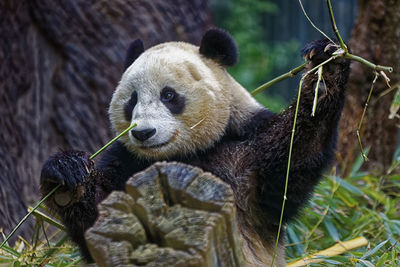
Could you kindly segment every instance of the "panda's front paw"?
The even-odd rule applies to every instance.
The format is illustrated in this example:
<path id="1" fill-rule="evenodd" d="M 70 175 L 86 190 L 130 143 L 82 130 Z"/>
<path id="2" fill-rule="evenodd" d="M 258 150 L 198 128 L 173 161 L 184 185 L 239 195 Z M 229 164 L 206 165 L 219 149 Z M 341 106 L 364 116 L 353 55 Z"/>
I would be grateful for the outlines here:
<path id="1" fill-rule="evenodd" d="M 339 45 L 333 42 L 326 38 L 318 40 L 312 42 L 308 44 L 303 48 L 301 52 L 302 56 L 305 60 L 310 60 L 313 64 L 318 64 L 326 60 L 332 56 L 332 54 L 341 49 Z"/>
<path id="2" fill-rule="evenodd" d="M 53 188 L 59 184 L 63 186 L 54 194 L 55 202 L 60 206 L 64 206 L 70 203 L 73 197 L 77 192 L 79 187 L 86 179 L 94 168 L 94 164 L 88 153 L 80 151 L 68 151 L 64 152 L 60 152 L 50 157 L 43 166 L 41 173 L 41 177 L 40 181 L 42 194 L 47 195 Z"/>

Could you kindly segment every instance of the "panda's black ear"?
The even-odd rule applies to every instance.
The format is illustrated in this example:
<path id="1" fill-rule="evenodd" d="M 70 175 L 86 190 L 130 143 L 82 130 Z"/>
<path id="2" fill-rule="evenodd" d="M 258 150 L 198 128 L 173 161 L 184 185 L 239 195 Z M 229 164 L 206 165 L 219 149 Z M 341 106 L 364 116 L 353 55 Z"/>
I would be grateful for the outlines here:
<path id="1" fill-rule="evenodd" d="M 223 66 L 227 67 L 235 65 L 237 61 L 238 57 L 238 53 L 236 45 L 233 39 L 229 33 L 221 29 L 214 28 L 207 31 L 202 38 L 199 51 L 203 55 L 208 58 L 212 59 L 216 61 Z"/>
<path id="2" fill-rule="evenodd" d="M 127 51 L 125 60 L 124 65 L 124 71 L 144 52 L 144 49 L 143 42 L 139 39 L 137 39 L 131 43 Z"/>

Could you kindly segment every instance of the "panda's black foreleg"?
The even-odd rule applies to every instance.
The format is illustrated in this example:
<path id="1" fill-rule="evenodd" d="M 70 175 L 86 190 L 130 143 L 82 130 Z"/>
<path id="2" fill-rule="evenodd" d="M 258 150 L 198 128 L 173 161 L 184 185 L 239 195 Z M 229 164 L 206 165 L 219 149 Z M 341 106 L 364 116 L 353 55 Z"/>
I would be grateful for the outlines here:
<path id="1" fill-rule="evenodd" d="M 343 58 L 339 58 L 323 66 L 323 78 L 321 82 L 315 116 L 311 116 L 314 96 L 314 91 L 317 78 L 317 74 L 311 73 L 304 79 L 294 138 L 286 199 L 286 203 L 283 221 L 286 222 L 296 215 L 302 206 L 306 203 L 315 186 L 333 159 L 337 136 L 337 128 L 345 97 L 345 88 L 349 72 L 349 62 Z M 295 113 L 296 101 L 287 110 L 267 121 L 257 131 L 254 145 L 256 170 L 258 170 L 254 195 L 255 209 L 260 211 L 260 225 L 273 222 L 276 226 L 279 221 L 284 193 L 290 141 Z M 308 70 L 329 58 L 333 51 L 338 49 L 327 40 L 320 40 L 307 45 L 303 50 L 304 56 L 310 58 L 311 62 L 307 67 Z"/>
<path id="2" fill-rule="evenodd" d="M 91 257 L 87 248 L 84 236 L 85 231 L 92 226 L 97 218 L 97 205 L 114 190 L 125 190 L 125 181 L 135 173 L 143 170 L 152 164 L 152 161 L 142 160 L 137 159 L 132 153 L 127 150 L 123 144 L 117 141 L 108 150 L 103 152 L 102 157 L 95 166 L 88 153 L 79 151 L 67 151 L 58 153 L 50 157 L 44 165 L 41 174 L 41 191 L 43 196 L 46 195 L 58 185 L 62 185 L 51 197 L 47 199 L 46 204 L 49 208 L 60 216 L 67 229 L 69 236 L 75 243 L 79 245 L 82 255 L 87 261 L 91 262 Z"/>

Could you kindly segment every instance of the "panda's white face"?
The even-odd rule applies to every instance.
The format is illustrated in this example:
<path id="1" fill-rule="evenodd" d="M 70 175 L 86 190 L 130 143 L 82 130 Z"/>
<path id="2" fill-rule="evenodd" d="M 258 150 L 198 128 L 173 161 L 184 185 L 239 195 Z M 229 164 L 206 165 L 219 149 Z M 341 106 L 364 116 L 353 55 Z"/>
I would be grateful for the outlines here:
<path id="1" fill-rule="evenodd" d="M 231 96 L 226 91 L 223 81 L 229 78 L 226 70 L 215 63 L 201 56 L 198 51 L 198 47 L 185 43 L 170 42 L 156 46 L 146 51 L 126 70 L 113 96 L 109 112 L 113 126 L 117 132 L 121 132 L 134 123 L 138 124 L 131 132 L 122 138 L 127 148 L 142 157 L 157 159 L 167 159 L 177 154 L 181 155 L 199 150 L 203 150 L 212 145 L 223 135 L 229 121 Z"/>

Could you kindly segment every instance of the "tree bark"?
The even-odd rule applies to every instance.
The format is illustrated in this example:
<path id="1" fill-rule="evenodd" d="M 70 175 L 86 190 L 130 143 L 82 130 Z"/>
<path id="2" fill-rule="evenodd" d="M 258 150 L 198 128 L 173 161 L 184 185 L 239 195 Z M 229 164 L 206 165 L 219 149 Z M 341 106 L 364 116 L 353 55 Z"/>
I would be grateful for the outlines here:
<path id="1" fill-rule="evenodd" d="M 396 0 L 360 0 L 358 16 L 354 26 L 349 44 L 352 52 L 376 64 L 391 66 L 395 69 L 393 73 L 388 74 L 394 86 L 400 79 L 400 50 L 398 46 L 400 42 L 400 2 Z M 378 96 L 388 88 L 383 79 L 379 78 L 376 83 L 360 132 L 363 148 L 370 147 L 369 159 L 364 166 L 371 171 L 380 173 L 390 165 L 396 146 L 398 130 L 396 126 L 396 121 L 388 118 L 390 106 L 394 95 L 394 91 L 382 97 Z M 346 168 L 346 173 L 350 170 L 355 160 L 360 154 L 360 149 L 357 139 L 356 132 L 374 76 L 374 71 L 366 66 L 353 62 L 351 66 L 351 72 L 348 87 L 347 103 L 344 108 L 339 130 L 339 138 L 338 157 L 340 164 Z"/>
<path id="2" fill-rule="evenodd" d="M 125 52 L 130 43 L 137 38 L 141 38 L 147 48 L 163 41 L 181 40 L 199 44 L 202 35 L 211 24 L 211 17 L 205 0 L 187 1 L 183 0 L 169 1 L 126 0 L 112 1 L 78 0 L 45 0 L 11 1 L 6 0 L 0 2 L 0 127 L 0 226 L 7 234 L 25 214 L 27 203 L 38 200 L 38 181 L 42 164 L 50 155 L 58 150 L 71 148 L 95 152 L 112 137 L 107 112 L 112 93 L 122 73 Z"/>

